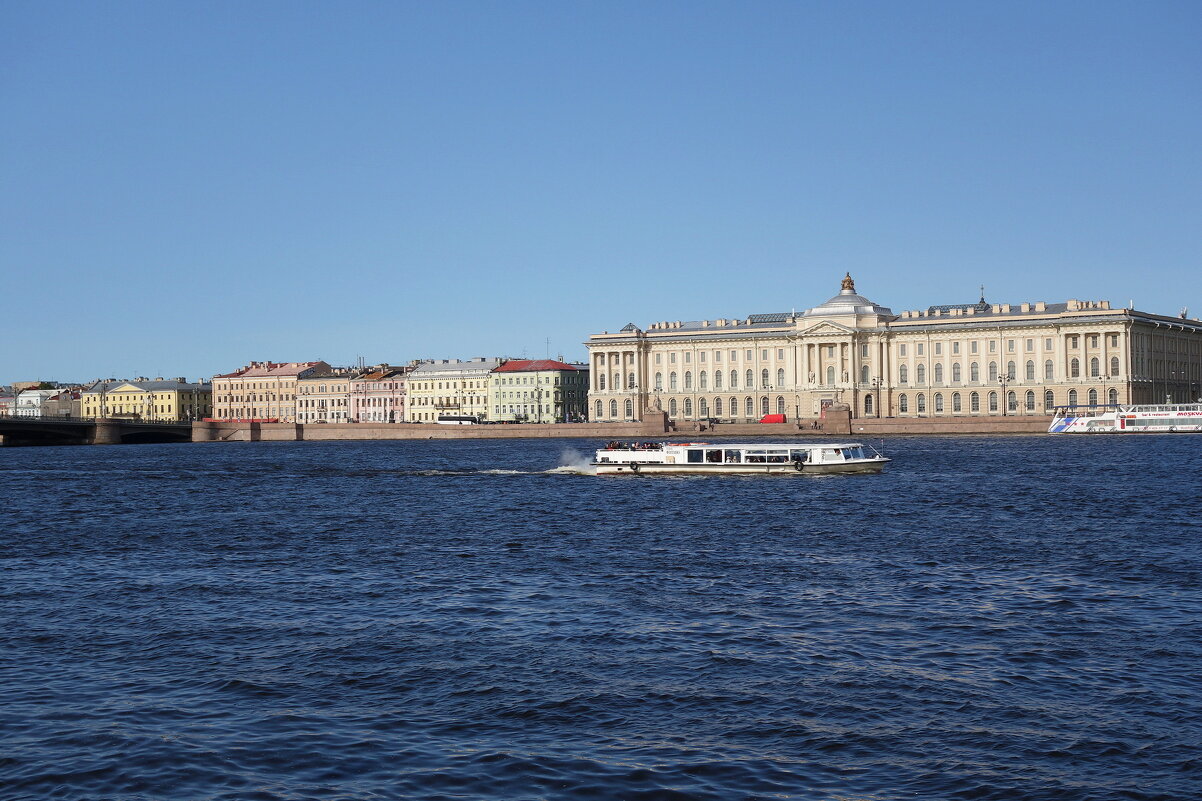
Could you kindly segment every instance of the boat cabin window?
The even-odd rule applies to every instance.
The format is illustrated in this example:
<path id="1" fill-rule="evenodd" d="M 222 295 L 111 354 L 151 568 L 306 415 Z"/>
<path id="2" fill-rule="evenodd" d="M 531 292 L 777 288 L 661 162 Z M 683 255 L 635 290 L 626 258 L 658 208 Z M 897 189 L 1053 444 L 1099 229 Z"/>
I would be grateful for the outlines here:
<path id="1" fill-rule="evenodd" d="M 790 461 L 799 462 L 807 462 L 809 459 L 809 451 L 806 449 L 794 449 L 790 451 Z"/>
<path id="2" fill-rule="evenodd" d="M 723 459 L 723 454 L 722 450 L 707 450 L 705 453 L 705 461 L 708 463 L 722 463 Z"/>
<path id="3" fill-rule="evenodd" d="M 704 452 L 702 449 L 689 449 L 687 452 L 687 462 L 692 463 L 702 463 Z"/>
<path id="4" fill-rule="evenodd" d="M 742 450 L 724 450 L 724 461 L 727 463 L 742 463 Z"/>

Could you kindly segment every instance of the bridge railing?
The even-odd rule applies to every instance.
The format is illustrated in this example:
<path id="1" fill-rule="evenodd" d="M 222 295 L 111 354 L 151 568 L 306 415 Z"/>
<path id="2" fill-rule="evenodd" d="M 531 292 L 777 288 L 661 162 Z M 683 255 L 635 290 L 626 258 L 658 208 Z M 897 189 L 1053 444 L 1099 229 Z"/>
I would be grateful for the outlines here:
<path id="1" fill-rule="evenodd" d="M 94 424 L 99 422 L 112 423 L 123 423 L 136 425 L 173 427 L 190 426 L 192 421 L 162 421 L 115 417 L 105 418 L 89 418 L 55 415 L 36 416 L 19 414 L 15 414 L 8 411 L 0 411 L 0 420 L 10 420 L 23 422 L 44 423 L 50 424 L 57 423 L 81 423 Z"/>

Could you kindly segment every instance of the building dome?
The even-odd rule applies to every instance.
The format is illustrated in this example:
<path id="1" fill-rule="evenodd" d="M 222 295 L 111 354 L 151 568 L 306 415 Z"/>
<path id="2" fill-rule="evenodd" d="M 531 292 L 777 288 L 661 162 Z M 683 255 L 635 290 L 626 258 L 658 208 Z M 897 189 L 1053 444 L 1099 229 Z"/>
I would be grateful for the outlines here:
<path id="1" fill-rule="evenodd" d="M 842 281 L 842 287 L 840 293 L 822 304 L 805 311 L 804 317 L 819 317 L 843 315 L 869 315 L 894 316 L 889 308 L 880 306 L 855 292 L 854 281 L 848 273 Z"/>

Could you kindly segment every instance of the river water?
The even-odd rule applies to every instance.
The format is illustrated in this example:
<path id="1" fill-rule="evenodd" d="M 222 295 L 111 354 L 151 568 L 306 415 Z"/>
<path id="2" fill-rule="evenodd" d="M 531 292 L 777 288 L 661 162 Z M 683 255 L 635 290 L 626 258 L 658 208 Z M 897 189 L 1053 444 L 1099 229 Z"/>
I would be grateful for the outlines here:
<path id="1" fill-rule="evenodd" d="M 166 445 L 0 449 L 0 796 L 4 799 L 831 799 L 1189 799 L 1202 797 L 1202 436 L 898 438 L 875 444 L 895 459 L 883 476 L 599 478 L 569 468 L 599 443 L 591 441 L 457 441 Z"/>

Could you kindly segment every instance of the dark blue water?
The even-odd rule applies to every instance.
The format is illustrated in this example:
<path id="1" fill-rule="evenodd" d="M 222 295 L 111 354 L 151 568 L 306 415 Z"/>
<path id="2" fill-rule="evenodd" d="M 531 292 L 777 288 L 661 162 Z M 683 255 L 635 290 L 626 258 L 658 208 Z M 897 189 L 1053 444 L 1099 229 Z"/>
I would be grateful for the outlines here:
<path id="1" fill-rule="evenodd" d="M 1202 797 L 1202 437 L 895 438 L 881 446 L 896 460 L 881 477 L 603 478 L 547 470 L 561 463 L 565 441 L 233 444 L 0 449 L 0 798 L 17 799 L 857 799 L 1190 799 Z"/>

